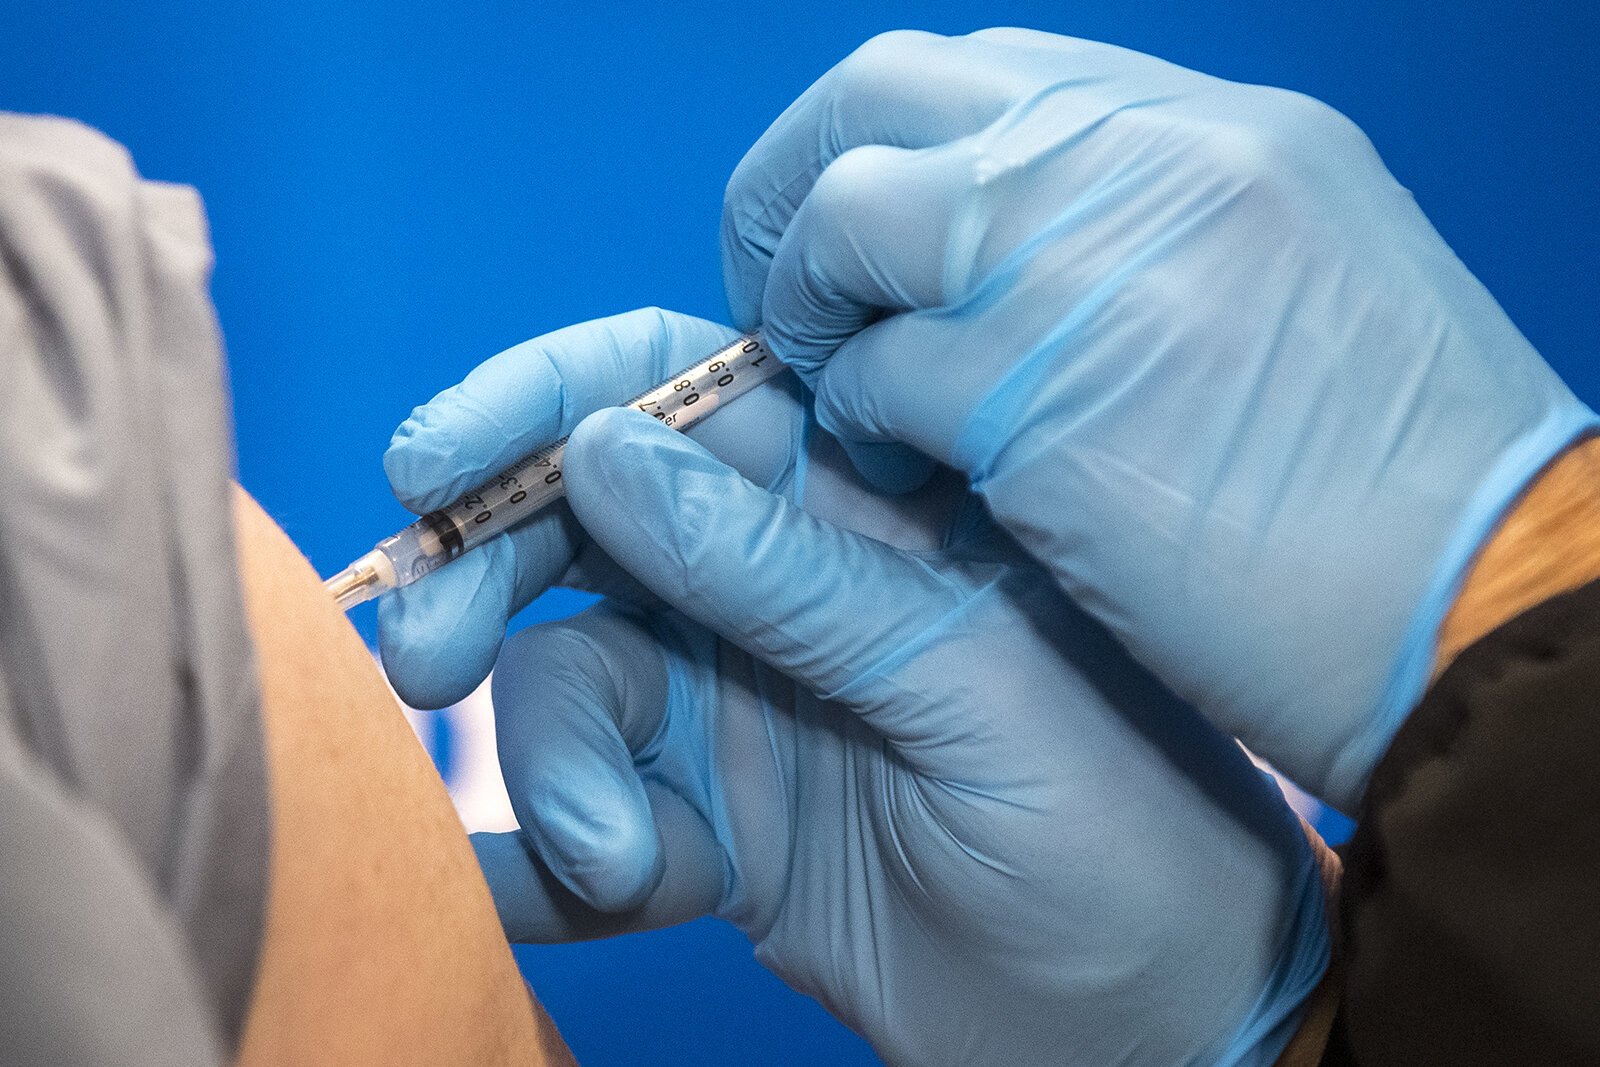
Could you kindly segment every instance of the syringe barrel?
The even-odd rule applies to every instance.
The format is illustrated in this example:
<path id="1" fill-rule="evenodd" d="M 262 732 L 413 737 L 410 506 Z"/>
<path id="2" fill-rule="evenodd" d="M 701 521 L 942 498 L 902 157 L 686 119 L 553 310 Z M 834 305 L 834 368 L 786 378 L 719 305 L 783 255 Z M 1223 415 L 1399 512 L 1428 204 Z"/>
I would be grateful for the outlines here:
<path id="1" fill-rule="evenodd" d="M 388 559 L 394 570 L 394 588 L 408 585 L 443 565 L 460 554 L 459 538 L 440 516 L 443 512 L 433 512 L 378 543 L 376 550 Z"/>
<path id="2" fill-rule="evenodd" d="M 408 585 L 469 550 L 525 520 L 566 495 L 561 471 L 566 437 L 527 456 L 445 507 L 430 513 L 376 546 L 394 565 L 396 587 Z M 782 371 L 782 366 L 756 333 L 740 338 L 629 401 L 626 406 L 634 407 L 681 431 L 698 422 L 722 406 Z"/>

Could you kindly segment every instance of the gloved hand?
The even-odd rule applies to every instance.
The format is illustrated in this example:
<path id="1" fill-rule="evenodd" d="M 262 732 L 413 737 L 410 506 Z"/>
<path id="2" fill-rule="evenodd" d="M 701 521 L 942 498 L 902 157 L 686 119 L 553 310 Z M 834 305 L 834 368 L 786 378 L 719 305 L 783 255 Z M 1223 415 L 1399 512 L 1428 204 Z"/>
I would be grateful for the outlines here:
<path id="1" fill-rule="evenodd" d="M 763 322 L 768 343 L 815 389 L 817 416 L 880 485 L 914 485 L 926 462 L 884 446 L 894 440 L 967 473 L 1000 522 L 1169 686 L 1309 788 L 1348 810 L 1429 676 L 1435 638 L 1468 561 L 1506 507 L 1544 463 L 1595 423 L 1448 248 L 1352 123 L 1320 103 L 1283 90 L 1229 83 L 1118 48 L 1023 30 L 990 30 L 959 39 L 903 32 L 874 39 L 820 80 L 778 119 L 740 164 L 727 190 L 723 227 L 725 278 L 736 323 Z"/>
<path id="2" fill-rule="evenodd" d="M 503 625 L 512 604 L 559 572 L 624 592 L 573 620 L 534 627 L 507 642 L 493 681 L 501 758 L 522 831 L 474 838 L 508 933 L 515 940 L 570 940 L 659 926 L 714 912 L 748 933 L 762 962 L 866 1035 L 888 1061 L 908 1063 L 1272 1063 L 1328 958 L 1319 882 L 1297 820 L 1239 749 L 1178 703 L 1028 561 L 949 471 L 914 494 L 889 498 L 866 489 L 830 437 L 814 432 L 804 392 L 786 375 L 710 418 L 693 433 L 776 493 L 750 483 L 694 442 L 633 411 L 605 410 L 577 426 L 564 461 L 576 542 L 522 529 L 460 585 L 461 607 L 436 583 L 469 564 L 467 556 L 384 604 L 390 647 L 458 642 L 458 633 L 421 627 L 426 613 L 471 635 Z M 501 462 L 505 439 L 531 425 L 558 433 L 547 407 L 569 419 L 683 366 L 733 335 L 677 316 L 637 314 L 566 330 L 496 358 L 416 415 L 389 458 L 412 491 L 431 481 L 445 497 Z M 641 580 L 629 592 L 616 568 Z"/>
<path id="3" fill-rule="evenodd" d="M 396 497 L 419 515 L 442 506 L 542 445 L 571 433 L 584 416 L 602 407 L 623 402 L 725 344 L 737 334 L 724 326 L 651 308 L 571 326 L 517 345 L 478 366 L 461 381 L 414 410 L 396 431 L 382 460 Z M 563 502 L 457 560 L 421 582 L 381 598 L 378 608 L 380 650 L 387 676 L 402 699 L 417 708 L 444 708 L 471 693 L 490 673 L 511 617 L 553 585 L 621 594 L 636 601 L 644 593 L 588 540 Z M 788 460 L 787 443 L 770 436 L 735 446 L 723 428 L 706 423 L 692 429 L 697 438 L 727 455 L 740 454 L 741 469 L 759 480 Z M 758 419 L 783 393 L 766 388 L 740 400 L 746 419 Z"/>

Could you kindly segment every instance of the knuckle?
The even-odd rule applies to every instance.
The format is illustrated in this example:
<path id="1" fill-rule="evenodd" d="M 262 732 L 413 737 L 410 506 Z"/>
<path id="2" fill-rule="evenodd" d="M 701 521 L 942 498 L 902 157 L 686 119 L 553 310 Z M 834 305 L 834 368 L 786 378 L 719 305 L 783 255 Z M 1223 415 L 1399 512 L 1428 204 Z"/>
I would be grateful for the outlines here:
<path id="1" fill-rule="evenodd" d="M 1222 171 L 1252 182 L 1292 181 L 1313 175 L 1326 168 L 1330 160 L 1344 158 L 1353 146 L 1366 145 L 1366 139 L 1354 123 L 1331 106 L 1301 93 L 1266 87 L 1253 87 L 1236 99 L 1227 116 L 1210 124 L 1205 137 L 1205 148 Z"/>
<path id="2" fill-rule="evenodd" d="M 722 203 L 722 240 L 726 244 L 733 240 L 742 239 L 746 220 L 741 213 L 749 210 L 747 202 L 751 198 L 757 166 L 748 152 L 734 168 L 724 189 Z"/>
<path id="3" fill-rule="evenodd" d="M 763 219 L 773 180 L 766 152 L 766 138 L 762 138 L 736 165 L 724 189 L 722 205 L 721 238 L 724 244 L 758 244 L 763 233 Z"/>
<path id="4" fill-rule="evenodd" d="M 1272 115 L 1272 124 L 1280 141 L 1318 145 L 1346 140 L 1353 136 L 1365 139 L 1353 122 L 1336 109 L 1322 101 L 1302 93 L 1280 89 L 1267 91 L 1268 105 Z"/>
<path id="5" fill-rule="evenodd" d="M 613 331 L 619 338 L 650 340 L 671 336 L 674 327 L 683 316 L 656 305 L 649 305 L 620 313 L 612 318 Z"/>
<path id="6" fill-rule="evenodd" d="M 886 146 L 862 145 L 844 152 L 823 170 L 807 199 L 809 211 L 821 216 L 825 221 L 845 226 L 852 226 L 855 220 L 870 216 L 872 206 L 884 186 L 889 158 L 897 151 Z"/>
<path id="7" fill-rule="evenodd" d="M 911 30 L 894 30 L 871 37 L 828 71 L 808 95 L 820 94 L 819 100 L 835 110 L 868 113 L 890 106 L 905 98 L 907 85 L 914 84 L 922 67 L 921 56 L 931 42 L 946 40 L 935 34 Z M 771 176 L 759 144 L 735 166 L 723 193 L 723 236 L 725 241 L 753 241 L 760 235 L 751 233 L 755 217 L 745 217 L 753 202 L 763 201 Z"/>
<path id="8" fill-rule="evenodd" d="M 835 67 L 832 73 L 833 89 L 837 98 L 848 100 L 873 100 L 909 77 L 914 77 L 920 64 L 916 61 L 919 50 L 931 40 L 938 39 L 937 35 L 915 30 L 892 30 L 875 35 L 859 46 Z"/>
<path id="9" fill-rule="evenodd" d="M 955 169 L 960 188 L 975 193 L 995 184 L 996 180 L 1005 174 L 1016 169 L 1018 165 L 1015 159 L 996 152 L 992 144 L 987 139 L 975 138 L 956 145 L 947 146 L 944 151 L 946 165 Z"/>
<path id="10" fill-rule="evenodd" d="M 1253 120 L 1235 120 L 1212 124 L 1206 131 L 1203 148 L 1212 163 L 1222 173 L 1242 179 L 1251 180 L 1275 176 L 1279 165 L 1277 150 L 1271 131 Z"/>

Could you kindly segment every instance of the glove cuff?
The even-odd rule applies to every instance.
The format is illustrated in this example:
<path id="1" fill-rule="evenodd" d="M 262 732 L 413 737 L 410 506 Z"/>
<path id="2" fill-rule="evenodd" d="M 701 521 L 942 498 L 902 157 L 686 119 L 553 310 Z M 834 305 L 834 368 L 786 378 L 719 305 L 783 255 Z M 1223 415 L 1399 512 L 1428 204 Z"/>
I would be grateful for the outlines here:
<path id="1" fill-rule="evenodd" d="M 1274 1063 L 1274 1067 L 1316 1067 L 1323 1062 L 1341 1002 L 1344 969 L 1336 948 L 1330 964 L 1321 981 L 1306 1000 L 1297 1029 Z M 1338 895 L 1343 869 L 1342 861 L 1326 844 L 1314 828 L 1302 818 L 1301 825 L 1317 861 L 1324 895 L 1326 919 L 1337 940 Z"/>
<path id="2" fill-rule="evenodd" d="M 1329 774 L 1329 798 L 1353 811 L 1353 801 L 1364 794 L 1372 770 L 1407 717 L 1422 698 L 1432 672 L 1440 629 L 1461 589 L 1472 562 L 1525 491 L 1554 460 L 1581 438 L 1600 430 L 1600 417 L 1577 401 L 1553 408 L 1543 420 L 1502 453 L 1465 507 L 1451 537 L 1445 545 L 1404 636 L 1399 655 L 1382 694 L 1371 728 L 1350 743 L 1334 762 Z"/>
<path id="3" fill-rule="evenodd" d="M 1297 903 L 1276 968 L 1252 1008 L 1221 1053 L 1205 1061 L 1221 1067 L 1262 1067 L 1303 1062 L 1288 1057 L 1311 1045 L 1324 1043 L 1338 1002 L 1328 991 L 1337 987 L 1328 979 L 1331 957 L 1329 920 L 1334 908 L 1332 896 L 1339 876 L 1339 863 L 1314 831 L 1301 819 L 1311 853 L 1300 869 L 1296 895 Z"/>

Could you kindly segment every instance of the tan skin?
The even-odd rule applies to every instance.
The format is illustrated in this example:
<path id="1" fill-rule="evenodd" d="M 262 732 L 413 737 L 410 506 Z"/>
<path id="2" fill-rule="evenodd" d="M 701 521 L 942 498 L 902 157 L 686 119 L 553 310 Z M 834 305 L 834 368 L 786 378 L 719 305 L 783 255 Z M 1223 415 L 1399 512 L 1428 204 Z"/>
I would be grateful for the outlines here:
<path id="1" fill-rule="evenodd" d="M 1572 447 L 1551 463 L 1514 506 L 1479 553 L 1441 630 L 1434 668 L 1435 679 L 1469 645 L 1492 630 L 1543 601 L 1582 586 L 1600 576 L 1600 438 L 1590 438 Z"/>
<path id="2" fill-rule="evenodd" d="M 409 728 L 361 639 L 323 591 L 318 575 L 274 522 L 241 489 L 233 501 L 240 570 L 256 647 L 272 796 L 274 838 L 264 953 L 238 1062 L 249 1065 L 438 1065 L 571 1064 L 570 1054 L 520 978 L 471 848 L 439 777 Z"/>

